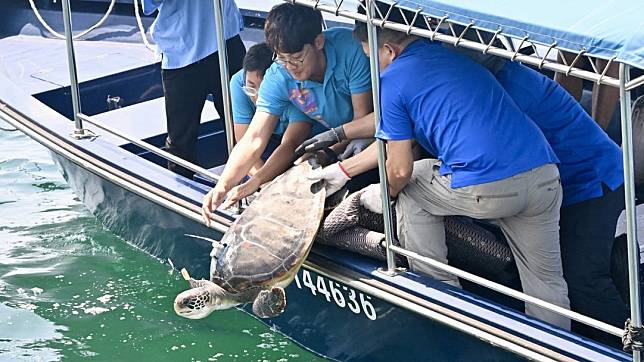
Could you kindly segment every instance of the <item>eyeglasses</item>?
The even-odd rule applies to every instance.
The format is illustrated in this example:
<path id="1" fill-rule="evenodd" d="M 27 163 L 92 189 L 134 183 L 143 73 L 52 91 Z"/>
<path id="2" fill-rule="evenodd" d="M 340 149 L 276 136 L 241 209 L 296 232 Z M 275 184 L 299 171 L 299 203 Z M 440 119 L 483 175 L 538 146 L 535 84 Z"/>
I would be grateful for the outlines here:
<path id="1" fill-rule="evenodd" d="M 247 96 L 252 97 L 256 97 L 258 94 L 258 90 L 255 88 L 248 86 L 246 86 L 246 71 L 243 72 L 242 82 L 243 86 L 241 88 L 242 90 Z"/>
<path id="2" fill-rule="evenodd" d="M 247 96 L 252 97 L 256 97 L 258 94 L 258 90 L 252 87 L 246 86 L 242 86 L 241 88 L 242 90 Z"/>
<path id="3" fill-rule="evenodd" d="M 308 53 L 310 48 L 307 48 L 305 52 L 302 55 L 300 59 L 287 59 L 283 57 L 278 56 L 276 53 L 273 53 L 273 61 L 282 66 L 290 65 L 293 67 L 297 68 L 302 67 L 304 63 L 304 59 L 305 59 Z"/>

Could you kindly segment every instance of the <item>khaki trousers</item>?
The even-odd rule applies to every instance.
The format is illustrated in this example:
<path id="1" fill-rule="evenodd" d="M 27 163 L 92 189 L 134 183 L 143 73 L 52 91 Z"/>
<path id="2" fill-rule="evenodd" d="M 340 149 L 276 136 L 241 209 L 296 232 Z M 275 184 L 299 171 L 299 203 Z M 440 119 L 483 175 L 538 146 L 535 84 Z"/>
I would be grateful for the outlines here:
<path id="1" fill-rule="evenodd" d="M 559 219 L 562 194 L 558 170 L 555 165 L 549 164 L 499 181 L 453 189 L 450 175 L 439 176 L 440 161 L 433 159 L 415 161 L 411 179 L 399 195 L 396 204 L 398 236 L 403 247 L 447 264 L 447 250 L 443 220 L 447 215 L 463 215 L 478 219 L 496 219 L 503 232 L 513 253 L 519 272 L 523 290 L 527 294 L 544 300 L 565 308 L 569 308 L 567 284 L 563 277 L 559 240 Z M 570 329 L 570 319 L 526 303 L 526 313 L 566 329 Z M 458 277 L 413 260 L 409 260 L 412 270 L 423 272 L 437 279 L 459 287 Z"/>

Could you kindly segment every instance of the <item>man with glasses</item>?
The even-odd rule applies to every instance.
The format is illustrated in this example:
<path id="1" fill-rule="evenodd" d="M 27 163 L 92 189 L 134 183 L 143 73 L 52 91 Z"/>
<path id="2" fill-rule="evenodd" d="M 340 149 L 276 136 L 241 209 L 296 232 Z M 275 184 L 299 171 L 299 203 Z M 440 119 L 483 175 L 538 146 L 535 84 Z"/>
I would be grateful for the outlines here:
<path id="1" fill-rule="evenodd" d="M 289 106 L 294 105 L 315 121 L 314 132 L 333 128 L 346 134 L 337 137 L 361 138 L 374 136 L 354 134 L 351 127 L 337 128 L 355 119 L 367 117 L 373 112 L 369 63 L 360 45 L 353 37 L 351 28 L 334 28 L 322 31 L 322 17 L 319 11 L 300 5 L 285 3 L 274 7 L 267 16 L 265 30 L 268 45 L 275 53 L 275 64 L 267 70 L 260 87 L 257 102 L 257 110 L 246 132 L 229 157 L 226 167 L 218 183 L 205 197 L 202 208 L 204 220 L 208 222 L 213 210 L 217 208 L 228 194 L 228 198 L 222 207 L 227 207 L 258 189 L 260 185 L 271 180 L 289 167 L 295 159 L 295 145 L 289 150 L 285 147 L 279 154 L 273 153 L 271 168 L 266 164 L 263 168 L 268 172 L 256 174 L 243 184 L 235 187 L 260 157 L 276 124 Z"/>
<path id="2" fill-rule="evenodd" d="M 266 71 L 273 63 L 273 53 L 265 42 L 254 45 L 248 49 L 243 62 L 243 68 L 232 77 L 230 83 L 235 138 L 238 143 L 247 130 L 255 113 L 258 94 L 258 90 L 263 80 Z M 279 121 L 274 127 L 271 138 L 280 144 L 276 150 L 279 155 L 279 149 L 290 144 L 297 144 L 310 135 L 312 120 L 294 105 L 290 105 L 282 115 Z M 254 165 L 248 173 L 253 176 L 263 167 L 264 161 L 260 159 Z"/>

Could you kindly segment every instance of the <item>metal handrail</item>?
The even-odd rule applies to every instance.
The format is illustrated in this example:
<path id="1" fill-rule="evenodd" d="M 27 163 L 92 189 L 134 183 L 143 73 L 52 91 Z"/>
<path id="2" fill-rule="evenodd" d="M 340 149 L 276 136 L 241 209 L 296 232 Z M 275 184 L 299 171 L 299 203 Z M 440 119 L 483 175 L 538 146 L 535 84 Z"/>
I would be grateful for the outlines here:
<path id="1" fill-rule="evenodd" d="M 220 176 L 208 170 L 183 159 L 161 149 L 144 141 L 135 139 L 116 130 L 85 114 L 79 113 L 77 116 L 84 121 L 104 130 L 133 144 L 181 166 L 192 171 L 203 175 L 211 179 L 216 182 L 219 180 Z"/>
<path id="2" fill-rule="evenodd" d="M 64 26 L 67 53 L 68 69 L 70 77 L 70 86 L 72 99 L 72 103 L 75 125 L 74 135 L 77 137 L 81 137 L 83 133 L 81 120 L 77 116 L 81 111 L 80 96 L 75 55 L 73 43 L 71 16 L 70 0 L 62 0 L 62 7 Z"/>
<path id="3" fill-rule="evenodd" d="M 438 261 L 398 246 L 392 245 L 390 248 L 398 254 L 420 261 L 431 266 L 472 282 L 517 299 L 540 307 L 596 328 L 613 335 L 622 337 L 623 329 L 619 328 L 584 315 L 529 295 L 503 285 L 478 276 L 463 270 Z"/>

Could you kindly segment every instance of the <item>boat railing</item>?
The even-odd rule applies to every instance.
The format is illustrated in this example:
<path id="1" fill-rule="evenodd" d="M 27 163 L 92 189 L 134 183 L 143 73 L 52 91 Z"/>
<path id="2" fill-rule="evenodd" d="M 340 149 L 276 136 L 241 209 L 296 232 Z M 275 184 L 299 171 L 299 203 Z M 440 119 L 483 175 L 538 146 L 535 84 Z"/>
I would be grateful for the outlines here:
<path id="1" fill-rule="evenodd" d="M 121 138 L 131 143 L 156 155 L 194 172 L 198 173 L 211 179 L 216 182 L 219 180 L 219 176 L 211 171 L 185 160 L 142 140 L 137 139 L 126 134 L 120 131 L 108 126 L 94 118 L 84 114 L 80 113 L 76 116 L 83 121 L 95 126 L 111 134 Z"/>
<path id="2" fill-rule="evenodd" d="M 397 246 L 393 245 L 393 223 L 387 185 L 384 142 L 378 139 L 378 158 L 380 181 L 383 198 L 383 210 L 387 256 L 387 269 L 383 272 L 394 275 L 397 271 L 395 255 L 399 254 L 419 261 L 525 302 L 530 303 L 627 340 L 633 336 L 628 333 L 641 329 L 639 277 L 639 250 L 637 241 L 633 162 L 633 145 L 630 102 L 630 91 L 644 83 L 644 75 L 629 81 L 629 65 L 622 63 L 615 57 L 611 58 L 603 69 L 598 69 L 591 60 L 592 72 L 576 67 L 582 57 L 594 58 L 583 49 L 576 52 L 575 58 L 569 65 L 564 58 L 561 63 L 547 57 L 552 51 L 569 50 L 559 48 L 556 43 L 542 44 L 530 39 L 526 36 L 520 39 L 510 34 L 505 34 L 502 29 L 491 31 L 469 24 L 463 24 L 453 21 L 446 16 L 434 17 L 424 14 L 422 8 L 410 10 L 413 15 L 409 17 L 393 3 L 386 14 L 379 13 L 374 0 L 366 0 L 366 15 L 358 13 L 355 1 L 345 3 L 344 0 L 328 0 L 326 4 L 321 0 L 283 0 L 287 2 L 304 5 L 321 11 L 367 23 L 369 32 L 370 60 L 376 124 L 380 123 L 379 94 L 380 81 L 378 67 L 376 26 L 425 37 L 430 39 L 524 63 L 529 65 L 610 86 L 619 88 L 621 97 L 620 101 L 624 168 L 631 317 L 625 329 L 619 328 L 537 298 Z M 82 120 L 125 139 L 140 147 L 189 169 L 217 180 L 218 176 L 198 166 L 180 159 L 148 143 L 128 137 L 80 112 L 69 8 L 69 0 L 62 0 L 63 6 L 74 111 L 76 125 L 75 138 L 82 138 L 88 136 L 82 126 Z M 217 28 L 222 30 L 221 0 L 214 0 Z M 605 74 L 611 63 L 619 63 L 619 77 L 615 78 Z M 398 23 L 387 19 L 392 11 L 401 11 L 405 23 Z M 639 362 L 641 343 L 634 343 L 628 346 L 633 349 L 633 359 Z M 533 49 L 534 55 L 521 54 L 521 48 L 528 43 Z M 465 37 L 465 33 L 470 30 L 476 31 L 479 42 Z M 218 50 L 225 61 L 225 42 L 218 41 Z M 227 134 L 232 132 L 232 117 L 225 117 Z M 222 80 L 224 99 L 229 102 L 229 88 Z M 505 49 L 495 45 L 494 40 L 503 38 Z M 222 61 L 222 74 L 227 74 L 227 63 Z M 232 147 L 231 135 L 227 135 L 228 148 Z M 425 25 L 421 27 L 414 25 L 421 18 Z M 492 36 L 491 40 L 484 41 L 483 33 Z M 546 51 L 540 55 L 538 48 L 546 46 Z M 518 40 L 520 44 L 514 48 L 512 39 Z M 354 7 L 347 10 L 347 3 Z"/>

